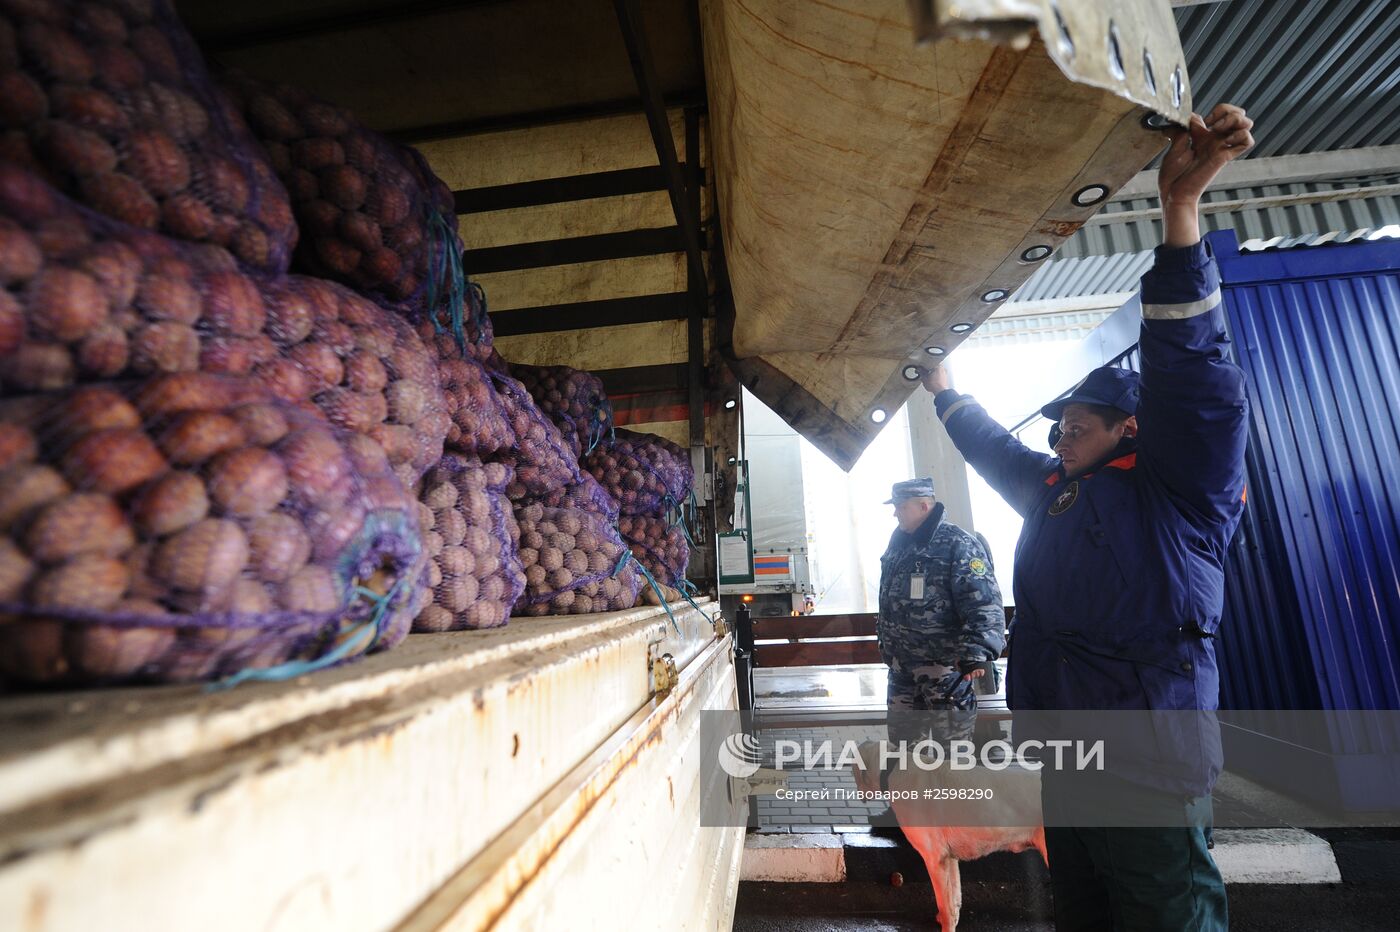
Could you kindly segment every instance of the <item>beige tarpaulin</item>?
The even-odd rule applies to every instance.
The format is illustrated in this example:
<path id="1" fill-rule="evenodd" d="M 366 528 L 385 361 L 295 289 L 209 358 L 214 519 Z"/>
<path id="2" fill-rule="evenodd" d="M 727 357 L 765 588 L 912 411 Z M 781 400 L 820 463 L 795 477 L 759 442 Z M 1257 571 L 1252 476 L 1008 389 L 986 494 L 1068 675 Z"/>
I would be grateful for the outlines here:
<path id="1" fill-rule="evenodd" d="M 1191 110 L 1182 54 L 1168 0 L 915 0 L 705 0 L 703 14 L 710 120 L 725 257 L 732 290 L 732 365 L 751 390 L 846 469 L 917 385 L 911 366 L 926 365 L 951 350 L 1161 147 L 1162 134 L 1147 124 L 1153 113 L 1179 123 Z"/>

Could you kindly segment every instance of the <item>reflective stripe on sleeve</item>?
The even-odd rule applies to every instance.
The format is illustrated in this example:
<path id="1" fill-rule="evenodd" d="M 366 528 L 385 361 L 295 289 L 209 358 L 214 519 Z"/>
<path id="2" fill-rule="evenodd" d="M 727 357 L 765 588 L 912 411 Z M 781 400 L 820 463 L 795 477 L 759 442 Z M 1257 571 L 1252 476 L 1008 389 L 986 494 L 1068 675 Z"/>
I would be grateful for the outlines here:
<path id="1" fill-rule="evenodd" d="M 1144 319 L 1157 320 L 1179 320 L 1198 316 L 1214 309 L 1221 302 L 1221 294 L 1218 287 L 1209 295 L 1196 301 L 1173 304 L 1142 304 L 1142 315 Z"/>
<path id="2" fill-rule="evenodd" d="M 941 417 L 941 422 L 946 425 L 949 417 L 961 408 L 971 403 L 973 399 L 969 397 L 960 399 L 951 405 L 945 413 Z"/>

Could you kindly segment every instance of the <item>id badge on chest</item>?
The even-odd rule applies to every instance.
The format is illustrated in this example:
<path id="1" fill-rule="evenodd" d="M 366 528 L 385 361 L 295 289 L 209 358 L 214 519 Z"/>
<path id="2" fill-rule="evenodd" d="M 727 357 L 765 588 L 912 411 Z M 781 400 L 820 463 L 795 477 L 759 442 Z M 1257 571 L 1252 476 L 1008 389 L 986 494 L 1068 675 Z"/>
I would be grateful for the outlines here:
<path id="1" fill-rule="evenodd" d="M 919 600 L 924 598 L 925 594 L 925 582 L 926 578 L 924 573 L 922 567 L 917 567 L 915 572 L 910 578 L 909 598 L 912 600 Z"/>

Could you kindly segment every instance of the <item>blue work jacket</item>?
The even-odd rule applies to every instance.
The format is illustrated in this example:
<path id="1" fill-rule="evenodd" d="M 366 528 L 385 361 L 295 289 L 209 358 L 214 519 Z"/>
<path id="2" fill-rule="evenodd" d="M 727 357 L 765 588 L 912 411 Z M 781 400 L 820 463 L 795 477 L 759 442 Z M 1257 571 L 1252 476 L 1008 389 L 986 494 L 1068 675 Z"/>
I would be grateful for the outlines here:
<path id="1" fill-rule="evenodd" d="M 1016 554 L 1013 587 L 1015 606 L 1007 685 L 1012 710 L 1216 710 L 1220 680 L 1212 640 L 1221 620 L 1227 547 L 1243 511 L 1247 404 L 1243 372 L 1229 360 L 1218 268 L 1204 243 L 1181 249 L 1158 248 L 1154 268 L 1143 278 L 1138 435 L 1085 475 L 1068 481 L 1058 459 L 1026 448 L 968 396 L 945 390 L 935 398 L 940 417 L 962 455 L 1025 519 Z M 1220 750 L 1212 716 L 1155 716 L 1154 761 L 1146 761 L 1133 779 L 1170 791 L 1199 796 L 1208 791 L 1220 769 Z"/>

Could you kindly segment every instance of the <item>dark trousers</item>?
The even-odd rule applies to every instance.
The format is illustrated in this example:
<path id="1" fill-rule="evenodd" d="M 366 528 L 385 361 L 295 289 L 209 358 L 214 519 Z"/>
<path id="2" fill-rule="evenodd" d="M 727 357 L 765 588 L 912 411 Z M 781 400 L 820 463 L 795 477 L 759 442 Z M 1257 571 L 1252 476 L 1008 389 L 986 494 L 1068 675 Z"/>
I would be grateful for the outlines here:
<path id="1" fill-rule="evenodd" d="M 1056 928 L 1060 932 L 1156 932 L 1212 932 L 1229 929 L 1225 886 L 1207 847 L 1209 799 L 1182 800 L 1180 824 L 1157 827 L 1066 827 L 1062 817 L 1066 800 L 1056 797 L 1057 785 L 1053 779 L 1042 782 L 1046 822 L 1046 838 L 1053 893 Z M 1166 797 L 1151 800 L 1155 811 Z"/>

